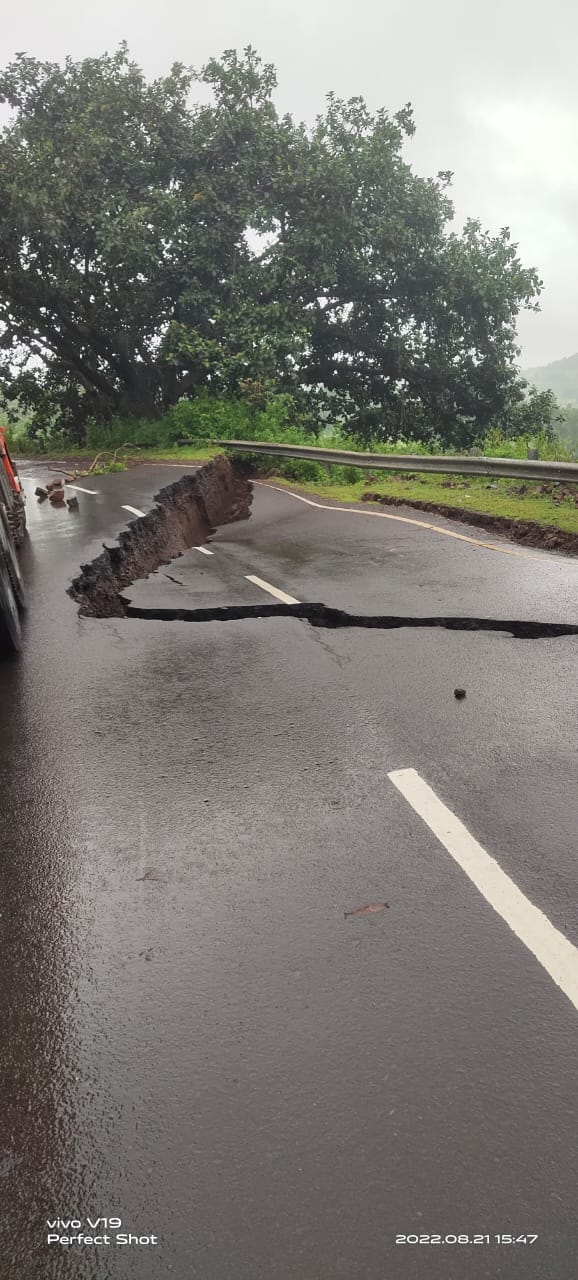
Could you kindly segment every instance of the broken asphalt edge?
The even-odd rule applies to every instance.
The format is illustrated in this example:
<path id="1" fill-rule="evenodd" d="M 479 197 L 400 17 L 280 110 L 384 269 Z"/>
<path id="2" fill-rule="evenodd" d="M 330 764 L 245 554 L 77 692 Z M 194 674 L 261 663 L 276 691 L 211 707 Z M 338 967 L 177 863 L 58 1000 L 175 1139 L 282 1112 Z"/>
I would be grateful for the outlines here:
<path id="1" fill-rule="evenodd" d="M 218 456 L 193 474 L 187 474 L 162 489 L 155 496 L 155 506 L 145 515 L 131 521 L 127 529 L 121 531 L 113 547 L 104 546 L 100 555 L 90 563 L 82 566 L 80 573 L 69 586 L 68 593 L 78 604 L 80 616 L 101 618 L 125 616 L 125 610 L 119 593 L 138 579 L 143 579 L 193 546 L 203 543 L 218 526 L 249 518 L 254 487 L 225 456 Z"/>
<path id="2" fill-rule="evenodd" d="M 578 635 L 578 625 L 469 617 L 426 617 L 354 614 L 319 603 L 238 605 L 213 608 L 142 608 L 133 606 L 122 592 L 136 580 L 145 578 L 192 547 L 201 544 L 218 526 L 249 518 L 254 486 L 227 456 L 220 455 L 196 471 L 161 489 L 155 497 L 155 506 L 144 516 L 135 518 L 119 535 L 114 546 L 106 547 L 91 563 L 84 565 L 68 589 L 68 594 L 79 604 L 79 615 L 98 619 L 115 618 L 194 623 L 276 618 L 292 618 L 308 622 L 311 626 L 330 629 L 357 628 L 388 630 L 399 628 L 438 628 L 457 631 L 483 631 L 508 633 L 517 639 L 539 639 Z"/>
<path id="3" fill-rule="evenodd" d="M 519 544 L 574 558 L 578 555 L 578 534 L 552 525 L 542 525 L 535 521 L 520 518 L 497 515 L 432 501 L 428 501 L 395 495 L 365 492 L 360 499 L 365 503 L 376 503 L 382 506 L 407 507 L 434 514 L 450 520 L 491 531 L 508 540 Z"/>

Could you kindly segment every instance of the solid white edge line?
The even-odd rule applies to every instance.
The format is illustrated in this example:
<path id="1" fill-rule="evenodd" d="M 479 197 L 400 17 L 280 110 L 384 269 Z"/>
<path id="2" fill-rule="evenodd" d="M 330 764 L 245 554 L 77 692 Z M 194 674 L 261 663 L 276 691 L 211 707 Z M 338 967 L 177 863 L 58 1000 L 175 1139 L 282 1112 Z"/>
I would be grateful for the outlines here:
<path id="1" fill-rule="evenodd" d="M 287 604 L 296 604 L 300 602 L 281 590 L 270 584 L 255 575 L 245 575 L 247 580 L 256 585 L 276 598 L 280 601 Z"/>
<path id="2" fill-rule="evenodd" d="M 127 504 L 123 504 L 123 509 L 130 512 L 138 517 L 142 517 L 146 514 L 144 512 L 131 506 Z"/>
<path id="3" fill-rule="evenodd" d="M 460 820 L 441 800 L 414 768 L 391 771 L 388 777 L 487 901 L 534 956 L 578 1011 L 578 950 L 521 891 L 495 860 L 475 839 Z"/>
<path id="4" fill-rule="evenodd" d="M 192 549 L 195 549 L 205 555 L 210 556 L 215 553 L 211 550 L 202 546 L 196 546 Z"/>
<path id="5" fill-rule="evenodd" d="M 65 482 L 65 487 L 67 487 L 90 495 L 97 496 L 99 491 L 94 491 L 72 483 Z"/>
<path id="6" fill-rule="evenodd" d="M 510 547 L 500 546 L 487 541 L 460 534 L 452 530 L 425 521 L 374 510 L 360 510 L 354 506 L 337 507 L 314 501 L 283 487 L 274 485 L 269 482 L 253 480 L 252 483 L 271 489 L 320 510 L 358 515 L 364 517 L 384 519 L 418 527 L 473 546 L 520 558 L 547 563 L 551 567 L 561 568 L 573 563 L 570 557 L 560 558 L 559 563 L 552 553 L 545 552 L 540 555 Z"/>

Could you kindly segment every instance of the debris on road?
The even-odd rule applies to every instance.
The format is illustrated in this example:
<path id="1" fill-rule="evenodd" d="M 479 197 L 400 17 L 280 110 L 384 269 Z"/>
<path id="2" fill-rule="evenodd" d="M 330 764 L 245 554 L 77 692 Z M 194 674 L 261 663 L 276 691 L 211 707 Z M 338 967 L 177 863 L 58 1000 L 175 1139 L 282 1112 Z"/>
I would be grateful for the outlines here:
<path id="1" fill-rule="evenodd" d="M 124 469 L 128 466 L 137 463 L 139 459 L 131 457 L 131 454 L 141 454 L 140 446 L 126 443 L 113 451 L 103 451 L 98 454 L 88 468 L 83 470 L 69 469 L 63 464 L 51 469 L 65 472 L 67 482 L 73 482 L 80 478 L 87 478 L 96 473 L 110 469 Z"/>
<path id="2" fill-rule="evenodd" d="M 465 689 L 461 688 L 456 688 L 454 691 L 454 697 L 458 700 L 462 700 L 466 697 L 466 693 Z"/>
<path id="3" fill-rule="evenodd" d="M 378 913 L 389 907 L 389 903 L 385 902 L 378 902 L 360 906 L 348 912 L 344 912 L 344 918 L 355 916 L 363 916 Z"/>
<path id="4" fill-rule="evenodd" d="M 65 502 L 70 511 L 75 511 L 79 510 L 79 503 L 76 495 L 65 500 L 64 481 L 60 479 L 48 482 L 45 486 L 37 486 L 35 490 L 35 495 L 41 503 L 48 498 L 52 506 L 63 506 Z"/>

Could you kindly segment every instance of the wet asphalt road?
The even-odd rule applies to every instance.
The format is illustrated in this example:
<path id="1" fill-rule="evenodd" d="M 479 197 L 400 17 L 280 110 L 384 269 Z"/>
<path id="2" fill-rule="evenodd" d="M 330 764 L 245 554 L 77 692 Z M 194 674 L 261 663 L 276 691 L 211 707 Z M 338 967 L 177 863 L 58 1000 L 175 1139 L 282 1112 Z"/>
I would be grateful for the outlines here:
<path id="1" fill-rule="evenodd" d="M 433 631 L 324 631 L 290 618 L 191 624 L 81 620 L 65 591 L 70 579 L 131 516 L 122 505 L 148 510 L 157 489 L 180 474 L 174 468 L 144 467 L 88 482 L 77 515 L 29 503 L 30 540 L 23 555 L 30 601 L 23 655 L 0 669 L 2 837 L 0 868 L 0 994 L 4 1032 L 0 1102 L 1 1276 L 11 1280 L 354 1280 L 477 1280 L 482 1277 L 573 1280 L 578 1272 L 576 1209 L 577 1010 L 543 966 L 481 894 L 387 775 L 413 768 L 563 937 L 578 946 L 576 903 L 578 640 L 520 641 L 501 635 Z M 324 510 L 258 485 L 251 520 L 216 532 L 208 556 L 194 550 L 162 572 L 128 592 L 135 603 L 214 606 L 274 601 L 246 577 L 253 574 L 300 601 L 318 601 L 357 613 L 460 614 L 578 622 L 578 563 L 494 540 L 489 550 L 480 531 L 396 509 L 410 524 L 363 511 Z M 113 1218 L 146 1243 L 91 1246 L 47 1244 L 49 1220 Z M 386 899 L 390 908 L 369 917 L 344 919 L 344 911 Z M 498 1244 L 494 1237 L 532 1234 L 536 1243 Z M 43 469 L 25 465 L 29 494 Z M 453 1243 L 453 1236 L 477 1234 L 491 1241 Z M 435 1232 L 442 1243 L 416 1243 Z"/>

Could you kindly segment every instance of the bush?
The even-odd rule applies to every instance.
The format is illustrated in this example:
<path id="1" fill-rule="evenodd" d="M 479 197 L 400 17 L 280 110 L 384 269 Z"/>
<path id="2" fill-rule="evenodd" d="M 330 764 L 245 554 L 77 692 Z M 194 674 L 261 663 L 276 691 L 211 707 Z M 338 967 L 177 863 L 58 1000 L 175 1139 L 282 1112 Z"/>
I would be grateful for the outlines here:
<path id="1" fill-rule="evenodd" d="M 325 470 L 323 464 L 313 461 L 297 459 L 282 459 L 279 468 L 282 474 L 288 478 L 298 481 L 327 483 L 328 478 Z"/>
<path id="2" fill-rule="evenodd" d="M 493 428 L 488 431 L 480 449 L 480 455 L 485 456 L 493 456 L 507 458 L 527 458 L 528 448 L 537 448 L 539 460 L 568 461 L 574 461 L 574 456 L 570 449 L 558 439 L 551 439 L 546 432 L 539 432 L 534 435 L 529 434 L 511 438 L 506 437 L 499 428 Z"/>
<path id="3" fill-rule="evenodd" d="M 130 444 L 143 448 L 172 447 L 174 442 L 170 435 L 170 425 L 165 418 L 160 420 L 138 419 L 123 420 L 116 419 L 109 423 L 103 424 L 89 423 L 86 432 L 86 446 L 89 451 L 114 450 L 125 444 Z"/>
<path id="4" fill-rule="evenodd" d="M 308 408 L 296 397 L 284 393 L 270 394 L 264 405 L 246 398 L 215 393 L 204 387 L 190 398 L 181 400 L 159 419 L 117 419 L 108 423 L 89 422 L 86 433 L 87 451 L 115 450 L 126 444 L 142 449 L 171 450 L 183 439 L 202 445 L 221 439 L 255 440 L 369 452 L 384 456 L 388 454 L 442 455 L 454 449 L 444 449 L 438 437 L 423 441 L 389 438 L 360 441 L 346 424 L 315 422 Z M 367 477 L 367 471 L 352 465 L 331 466 L 304 459 L 281 459 L 256 455 L 236 455 L 262 474 L 274 467 L 278 473 L 292 480 L 352 485 Z M 480 455 L 525 458 L 529 446 L 537 447 L 540 459 L 573 460 L 573 452 L 560 440 L 551 440 L 546 432 L 510 438 L 497 426 L 489 431 L 477 450 Z M 60 433 L 40 431 L 33 441 L 22 439 L 22 427 L 10 432 L 9 439 L 16 452 L 64 450 L 72 444 Z"/>

